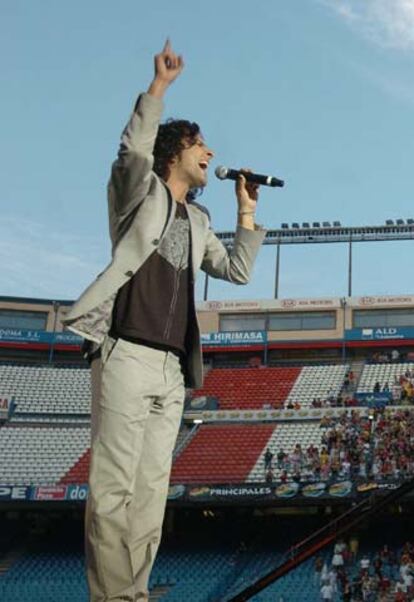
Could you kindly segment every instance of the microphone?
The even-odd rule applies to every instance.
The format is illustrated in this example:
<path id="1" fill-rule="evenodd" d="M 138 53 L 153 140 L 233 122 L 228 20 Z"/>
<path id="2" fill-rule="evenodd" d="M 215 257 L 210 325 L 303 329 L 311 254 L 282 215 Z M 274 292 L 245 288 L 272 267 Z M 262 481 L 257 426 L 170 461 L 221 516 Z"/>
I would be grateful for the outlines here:
<path id="1" fill-rule="evenodd" d="M 223 180 L 225 179 L 236 180 L 240 174 L 244 176 L 247 181 L 263 185 L 274 187 L 284 187 L 284 181 L 279 179 L 275 177 L 258 174 L 231 169 L 223 166 L 218 166 L 215 170 L 215 174 L 217 178 Z"/>

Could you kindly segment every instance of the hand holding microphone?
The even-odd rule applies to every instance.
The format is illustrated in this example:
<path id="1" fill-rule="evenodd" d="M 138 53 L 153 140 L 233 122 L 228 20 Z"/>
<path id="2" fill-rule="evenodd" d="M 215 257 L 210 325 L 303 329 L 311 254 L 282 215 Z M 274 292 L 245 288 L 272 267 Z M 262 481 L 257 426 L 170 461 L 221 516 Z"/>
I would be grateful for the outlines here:
<path id="1" fill-rule="evenodd" d="M 236 193 L 238 201 L 238 217 L 240 222 L 248 223 L 250 227 L 254 226 L 254 215 L 256 210 L 256 206 L 258 198 L 258 189 L 260 184 L 275 187 L 284 187 L 284 181 L 274 177 L 254 173 L 248 169 L 244 169 L 236 170 L 227 168 L 223 166 L 218 166 L 215 171 L 215 175 L 221 180 L 228 179 L 236 181 Z"/>
<path id="2" fill-rule="evenodd" d="M 235 189 L 238 205 L 238 219 L 239 225 L 247 226 L 250 229 L 254 229 L 254 218 L 258 197 L 259 184 L 251 181 L 248 178 L 252 171 L 246 168 L 243 168 L 237 173 Z"/>

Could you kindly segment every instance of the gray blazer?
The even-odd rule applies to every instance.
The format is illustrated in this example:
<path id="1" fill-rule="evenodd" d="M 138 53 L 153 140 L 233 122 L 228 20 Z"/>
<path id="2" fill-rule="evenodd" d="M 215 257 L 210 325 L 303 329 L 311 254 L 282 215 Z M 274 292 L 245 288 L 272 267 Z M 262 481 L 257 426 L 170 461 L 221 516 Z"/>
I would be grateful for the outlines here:
<path id="1" fill-rule="evenodd" d="M 110 233 L 112 244 L 112 261 L 82 294 L 63 321 L 69 330 L 100 346 L 111 325 L 113 306 L 117 292 L 138 270 L 158 245 L 174 220 L 176 203 L 163 181 L 152 171 L 153 161 L 153 148 L 163 107 L 162 101 L 147 94 L 142 94 L 122 135 L 118 157 L 113 166 L 108 188 L 108 202 Z M 248 283 L 254 259 L 267 232 L 258 226 L 254 232 L 238 226 L 233 247 L 229 253 L 210 228 L 209 219 L 205 212 L 195 205 L 187 205 L 191 237 L 191 257 L 192 275 L 194 279 L 200 268 L 211 276 L 239 284 Z M 190 346 L 187 357 L 188 386 L 199 387 L 202 383 L 202 363 L 199 326 L 197 320 L 191 326 Z"/>

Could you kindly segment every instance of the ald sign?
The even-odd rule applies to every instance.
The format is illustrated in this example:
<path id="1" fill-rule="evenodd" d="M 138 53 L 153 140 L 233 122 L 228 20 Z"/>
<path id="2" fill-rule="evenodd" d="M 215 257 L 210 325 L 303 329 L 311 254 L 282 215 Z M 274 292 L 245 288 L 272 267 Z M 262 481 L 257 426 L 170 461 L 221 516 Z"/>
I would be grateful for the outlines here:
<path id="1" fill-rule="evenodd" d="M 414 339 L 414 327 L 383 327 L 379 328 L 356 328 L 346 331 L 346 340 L 391 340 Z"/>

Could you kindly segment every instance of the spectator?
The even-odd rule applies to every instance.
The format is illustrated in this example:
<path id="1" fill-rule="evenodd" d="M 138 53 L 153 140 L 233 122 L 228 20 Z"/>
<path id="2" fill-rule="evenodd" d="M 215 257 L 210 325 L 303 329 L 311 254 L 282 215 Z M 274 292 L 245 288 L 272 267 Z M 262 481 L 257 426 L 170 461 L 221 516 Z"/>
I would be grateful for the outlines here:
<path id="1" fill-rule="evenodd" d="M 332 564 L 333 568 L 337 570 L 342 567 L 344 566 L 344 559 L 341 551 L 334 551 L 334 554 L 332 560 Z"/>
<path id="2" fill-rule="evenodd" d="M 332 602 L 334 594 L 334 591 L 331 584 L 328 582 L 323 582 L 323 583 L 320 590 L 321 598 L 322 602 Z"/>
<path id="3" fill-rule="evenodd" d="M 379 592 L 381 596 L 381 594 L 386 598 L 387 596 L 391 586 L 390 578 L 383 574 L 379 582 Z"/>
<path id="4" fill-rule="evenodd" d="M 262 364 L 262 361 L 260 356 L 254 356 L 249 359 L 248 364 L 250 368 L 260 368 Z"/>
<path id="5" fill-rule="evenodd" d="M 406 588 L 403 582 L 397 582 L 395 589 L 395 593 L 394 602 L 407 602 L 406 592 Z"/>
<path id="6" fill-rule="evenodd" d="M 379 578 L 381 578 L 382 574 L 382 560 L 380 555 L 378 554 L 374 559 L 373 566 L 375 574 Z"/>
<path id="7" fill-rule="evenodd" d="M 355 534 L 350 538 L 349 543 L 349 548 L 351 560 L 355 562 L 358 554 L 359 546 L 359 541 Z"/>
<path id="8" fill-rule="evenodd" d="M 328 566 L 326 562 L 324 562 L 323 565 L 321 573 L 321 583 L 325 583 L 328 582 L 328 577 L 329 573 Z"/>
<path id="9" fill-rule="evenodd" d="M 400 359 L 400 354 L 398 350 L 397 349 L 393 349 L 391 352 L 391 361 L 395 363 L 398 363 Z"/>
<path id="10" fill-rule="evenodd" d="M 383 563 L 385 563 L 389 564 L 390 560 L 390 550 L 387 544 L 384 544 L 379 554 L 380 557 Z"/>
<path id="11" fill-rule="evenodd" d="M 277 461 L 278 469 L 283 469 L 285 465 L 286 454 L 283 449 L 281 447 L 277 455 Z"/>
<path id="12" fill-rule="evenodd" d="M 267 448 L 264 456 L 265 468 L 266 469 L 272 468 L 272 462 L 274 455 L 270 450 L 271 449 Z"/>
<path id="13" fill-rule="evenodd" d="M 315 558 L 314 566 L 315 576 L 315 582 L 320 585 L 321 579 L 321 574 L 323 566 L 323 560 L 321 556 L 320 555 Z"/>
<path id="14" fill-rule="evenodd" d="M 329 583 L 332 587 L 333 594 L 336 594 L 338 589 L 337 584 L 337 572 L 333 567 L 329 570 L 328 575 L 328 579 Z"/>
<path id="15" fill-rule="evenodd" d="M 362 599 L 362 581 L 361 577 L 355 577 L 352 582 L 352 599 L 358 601 Z"/>
<path id="16" fill-rule="evenodd" d="M 347 579 L 343 587 L 342 596 L 342 598 L 343 602 L 351 602 L 351 598 L 352 594 L 351 585 Z"/>
<path id="17" fill-rule="evenodd" d="M 266 483 L 270 484 L 273 482 L 274 476 L 273 471 L 271 467 L 269 467 L 266 472 Z"/>
<path id="18" fill-rule="evenodd" d="M 370 560 L 368 555 L 366 554 L 364 554 L 360 562 L 361 572 L 362 570 L 363 574 L 367 574 L 369 570 L 370 566 Z"/>

